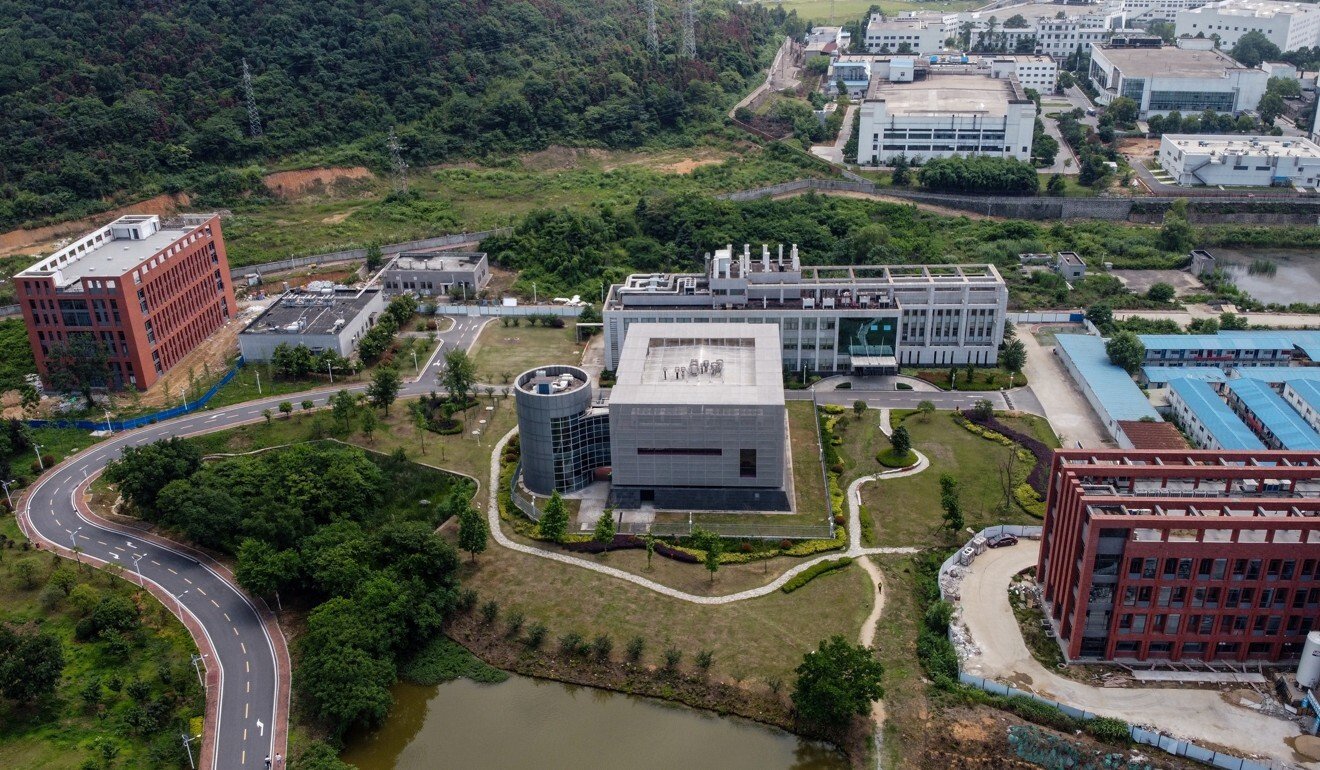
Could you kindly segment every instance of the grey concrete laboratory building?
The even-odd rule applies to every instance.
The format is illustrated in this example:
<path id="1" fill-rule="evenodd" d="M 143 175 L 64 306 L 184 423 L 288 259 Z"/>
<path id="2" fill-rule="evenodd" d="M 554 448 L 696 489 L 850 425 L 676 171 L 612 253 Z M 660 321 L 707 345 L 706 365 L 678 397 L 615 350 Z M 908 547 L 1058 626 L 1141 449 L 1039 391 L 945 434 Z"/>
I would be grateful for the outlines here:
<path id="1" fill-rule="evenodd" d="M 580 489 L 609 467 L 611 505 L 623 508 L 653 507 L 663 509 L 743 511 L 789 510 L 787 424 L 779 354 L 779 334 L 776 325 L 720 323 L 674 324 L 632 324 L 608 403 L 595 402 L 586 373 L 573 366 L 544 366 L 521 374 L 514 383 L 522 451 L 522 483 L 539 494 Z"/>
<path id="2" fill-rule="evenodd" d="M 304 345 L 317 354 L 328 349 L 344 357 L 351 357 L 359 340 L 374 323 L 385 306 L 384 296 L 379 289 L 333 289 L 321 292 L 289 291 L 279 297 L 238 335 L 240 350 L 246 362 L 269 362 L 276 347 L 283 343 L 293 346 Z"/>
<path id="3" fill-rule="evenodd" d="M 763 244 L 758 258 L 746 244 L 738 255 L 730 245 L 706 257 L 705 272 L 636 274 L 611 287 L 603 309 L 606 368 L 618 369 L 631 328 L 640 323 L 696 324 L 709 322 L 774 325 L 779 333 L 781 368 L 821 373 L 894 374 L 902 366 L 995 365 L 1003 333 L 1008 294 L 1006 282 L 992 264 L 934 265 L 802 266 L 795 244 L 786 253 L 782 244 L 775 255 Z"/>

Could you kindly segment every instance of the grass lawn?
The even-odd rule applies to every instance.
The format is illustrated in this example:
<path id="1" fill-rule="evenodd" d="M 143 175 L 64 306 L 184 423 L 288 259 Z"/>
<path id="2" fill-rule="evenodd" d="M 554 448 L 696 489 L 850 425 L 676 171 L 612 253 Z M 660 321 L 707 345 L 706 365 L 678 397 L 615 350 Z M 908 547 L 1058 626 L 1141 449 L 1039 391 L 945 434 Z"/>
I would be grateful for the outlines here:
<path id="1" fill-rule="evenodd" d="M 33 442 L 40 446 L 42 455 L 53 455 L 57 463 L 78 452 L 102 440 L 100 437 L 92 436 L 90 432 L 74 428 L 34 428 L 30 433 Z M 19 457 L 15 463 L 13 472 L 23 474 L 22 463 L 23 457 Z M 29 458 L 35 463 L 35 454 Z"/>
<path id="2" fill-rule="evenodd" d="M 33 623 L 60 638 L 65 656 L 64 676 L 53 697 L 22 707 L 0 699 L 0 768 L 81 769 L 92 757 L 101 766 L 102 746 L 117 754 L 114 767 L 151 768 L 178 768 L 185 762 L 174 719 L 202 716 L 205 702 L 189 659 L 196 649 L 186 631 L 157 601 L 125 581 L 96 570 L 82 569 L 48 554 L 14 548 L 0 552 L 0 621 L 17 624 Z M 142 627 L 128 635 L 128 648 L 118 651 L 107 640 L 75 641 L 74 626 L 84 613 L 61 592 L 47 601 L 40 598 L 55 566 L 74 574 L 77 583 L 72 590 L 92 597 L 92 603 L 109 594 L 125 595 L 144 606 Z M 130 712 L 159 701 L 166 715 L 157 726 L 135 735 L 124 723 Z M 102 682 L 100 706 L 88 706 L 81 694 L 88 681 Z M 12 516 L 0 521 L 0 533 L 23 543 Z M 128 694 L 128 684 L 142 681 L 147 689 L 137 697 Z M 31 570 L 30 588 L 26 588 L 21 573 Z"/>
<path id="3" fill-rule="evenodd" d="M 1011 374 L 999 368 L 974 368 L 972 382 L 968 382 L 967 370 L 963 367 L 957 367 L 955 387 L 960 391 L 994 391 L 1009 386 Z M 917 377 L 945 390 L 949 390 L 949 369 L 921 369 L 903 370 L 904 374 Z M 1019 373 L 1012 376 L 1012 385 L 1016 387 L 1028 384 L 1025 374 Z"/>
<path id="4" fill-rule="evenodd" d="M 703 606 L 665 597 L 639 586 L 582 569 L 568 568 L 548 560 L 494 547 L 471 565 L 464 559 L 463 585 L 477 589 L 481 601 L 497 600 L 502 616 L 515 609 L 524 613 L 528 624 L 539 621 L 549 626 L 549 640 L 574 629 L 588 639 L 603 633 L 613 637 L 616 650 L 622 650 L 630 638 L 641 635 L 646 641 L 645 662 L 658 664 L 663 650 L 671 644 L 682 650 L 686 666 L 702 648 L 714 651 L 713 675 L 723 678 L 793 681 L 793 671 L 804 653 L 834 633 L 854 639 L 870 607 L 871 588 L 863 570 L 854 566 L 818 578 L 790 595 L 777 591 L 765 597 L 716 606 Z M 731 591 L 725 567 L 716 578 L 716 586 Z M 609 554 L 607 563 L 623 562 L 624 553 Z M 688 565 L 705 580 L 703 568 L 692 565 Z M 664 558 L 656 556 L 657 574 Z"/>
<path id="5" fill-rule="evenodd" d="M 942 527 L 939 478 L 944 472 L 953 475 L 960 483 L 963 513 L 967 526 L 977 530 L 995 523 L 1039 523 L 1014 504 L 1006 513 L 1001 513 L 1004 495 L 997 476 L 998 468 L 1010 449 L 975 435 L 955 423 L 950 412 L 937 412 L 924 423 L 920 415 L 912 414 L 901 421 L 910 431 L 914 448 L 928 456 L 932 467 L 913 476 L 867 484 L 862 487 L 863 508 L 874 517 L 877 544 L 881 546 L 931 546 L 945 543 L 948 536 Z M 1035 430 L 1025 421 L 1014 420 L 1012 424 L 1024 430 Z M 1029 469 L 1025 463 L 1019 463 L 1019 482 Z M 895 428 L 899 424 L 900 414 L 891 415 Z"/>
<path id="6" fill-rule="evenodd" d="M 883 586 L 885 604 L 875 635 L 876 654 L 884 665 L 883 683 L 886 718 L 883 731 L 883 751 L 880 766 L 895 768 L 912 766 L 908 748 L 924 742 L 923 733 L 928 729 L 930 707 L 925 688 L 921 683 L 924 673 L 916 655 L 916 639 L 923 610 L 919 607 L 915 594 L 911 556 L 883 555 L 875 558 L 884 575 Z"/>
<path id="7" fill-rule="evenodd" d="M 518 326 L 505 326 L 500 322 L 489 323 L 482 331 L 473 354 L 479 382 L 508 384 L 517 375 L 534 367 L 555 364 L 576 365 L 580 363 L 585 343 L 578 344 L 575 339 L 575 323 L 570 320 L 563 328 L 532 327 L 525 322 Z"/>
<path id="8" fill-rule="evenodd" d="M 845 486 L 856 478 L 881 472 L 886 469 L 876 460 L 877 453 L 891 449 L 889 440 L 879 428 L 880 410 L 868 409 L 858 416 L 850 409 L 834 425 L 834 434 L 843 441 L 838 450 L 845 469 L 842 475 L 842 482 Z"/>
<path id="9" fill-rule="evenodd" d="M 329 411 L 322 408 L 308 414 L 297 409 L 289 419 L 275 414 L 269 423 L 255 423 L 193 438 L 208 453 L 239 452 L 320 438 L 336 438 L 385 454 L 401 447 L 408 458 L 421 464 L 461 473 L 479 479 L 479 489 L 476 500 L 484 510 L 490 455 L 494 442 L 516 424 L 516 414 L 512 400 L 502 398 L 490 399 L 482 396 L 479 405 L 458 417 L 465 420 L 464 433 L 444 437 L 426 430 L 422 437 L 410 418 L 406 400 L 392 405 L 388 416 L 381 417 L 370 441 L 360 430 L 360 419 L 355 418 L 346 432 L 336 425 Z M 475 427 L 484 431 L 479 439 L 470 433 Z"/>

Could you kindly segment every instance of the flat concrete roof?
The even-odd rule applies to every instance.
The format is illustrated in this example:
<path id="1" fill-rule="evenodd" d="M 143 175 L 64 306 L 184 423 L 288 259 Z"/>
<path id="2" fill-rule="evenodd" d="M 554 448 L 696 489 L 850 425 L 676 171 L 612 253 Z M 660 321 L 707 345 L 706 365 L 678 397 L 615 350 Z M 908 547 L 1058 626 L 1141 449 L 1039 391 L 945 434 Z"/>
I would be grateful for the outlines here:
<path id="1" fill-rule="evenodd" d="M 131 271 L 139 265 L 193 232 L 210 220 L 211 215 L 186 215 L 176 220 L 162 222 L 156 215 L 125 215 L 97 231 L 75 238 L 70 246 L 59 250 L 18 274 L 31 277 L 52 276 L 58 271 L 61 286 L 66 286 L 89 277 L 119 277 Z M 150 235 L 136 239 L 119 236 L 115 231 L 123 231 L 130 228 L 155 230 Z M 80 252 L 70 253 L 72 249 L 98 235 L 103 235 L 101 240 Z"/>
<path id="2" fill-rule="evenodd" d="M 874 79 L 866 98 L 870 101 L 885 101 L 886 113 L 892 115 L 927 115 L 972 114 L 999 116 L 1007 115 L 1008 102 L 1016 98 L 1012 82 L 1007 79 L 996 79 L 981 75 L 935 75 L 925 80 L 910 82 L 892 82 Z"/>
<path id="3" fill-rule="evenodd" d="M 474 268 L 486 257 L 486 253 L 476 252 L 406 252 L 401 254 L 390 269 L 405 270 L 422 270 L 451 271 Z"/>
<path id="4" fill-rule="evenodd" d="M 1011 30 L 1003 27 L 1004 22 L 1016 15 L 1020 15 L 1029 21 L 1054 19 L 1059 12 L 1063 12 L 1066 19 L 1070 19 L 1093 15 L 1102 15 L 1113 12 L 1100 5 L 1063 5 L 1052 3 L 1028 3 L 1001 7 L 988 10 L 966 12 L 960 15 L 975 21 L 988 22 L 990 17 L 994 16 L 1000 29 Z"/>
<path id="5" fill-rule="evenodd" d="M 732 405 L 784 405 L 779 329 L 776 324 L 728 323 L 632 323 L 628 328 L 617 371 L 617 379 L 610 396 L 610 404 L 700 404 L 714 407 Z"/>
<path id="6" fill-rule="evenodd" d="M 321 335 L 337 333 L 336 324 L 341 318 L 346 322 L 356 318 L 379 293 L 379 289 L 370 289 L 363 291 L 344 289 L 336 290 L 333 294 L 290 292 L 282 295 L 240 333 L 243 334 L 280 334 Z"/>
<path id="7" fill-rule="evenodd" d="M 1195 9 L 1186 9 L 1184 13 L 1203 14 L 1215 13 L 1222 15 L 1257 18 L 1270 18 L 1278 14 L 1313 13 L 1320 9 L 1313 3 L 1283 2 L 1276 0 L 1219 0 Z"/>
<path id="8" fill-rule="evenodd" d="M 1205 78 L 1221 76 L 1226 70 L 1247 69 L 1220 51 L 1210 50 L 1192 50 L 1168 46 L 1157 48 L 1115 48 L 1098 46 L 1101 55 L 1117 67 L 1125 77 L 1152 78 L 1156 77 L 1175 78 Z"/>
<path id="9" fill-rule="evenodd" d="M 1320 146 L 1302 137 L 1244 135 L 1176 135 L 1166 134 L 1162 137 L 1181 150 L 1194 154 L 1228 153 L 1250 155 L 1270 155 L 1315 158 L 1320 157 Z"/>

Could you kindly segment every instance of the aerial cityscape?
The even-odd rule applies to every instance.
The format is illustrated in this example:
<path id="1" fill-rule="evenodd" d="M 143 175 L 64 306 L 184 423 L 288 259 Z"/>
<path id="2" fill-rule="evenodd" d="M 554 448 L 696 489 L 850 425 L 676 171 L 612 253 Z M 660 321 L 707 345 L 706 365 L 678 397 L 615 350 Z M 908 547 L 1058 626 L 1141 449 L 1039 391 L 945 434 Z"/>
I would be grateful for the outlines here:
<path id="1" fill-rule="evenodd" d="M 442 767 L 793 769 L 1320 770 L 1320 18 L 1320 5 L 1290 0 L 499 0 L 487 3 L 44 4 L 14 0 L 0 14 L 0 313 L 0 767 L 63 770 L 409 770 Z"/>

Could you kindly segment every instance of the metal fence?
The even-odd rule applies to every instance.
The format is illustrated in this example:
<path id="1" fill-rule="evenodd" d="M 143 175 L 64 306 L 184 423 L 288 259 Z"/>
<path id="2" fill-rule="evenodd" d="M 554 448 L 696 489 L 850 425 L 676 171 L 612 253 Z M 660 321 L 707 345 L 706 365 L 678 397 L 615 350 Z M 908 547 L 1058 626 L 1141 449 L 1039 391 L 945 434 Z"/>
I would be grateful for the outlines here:
<path id="1" fill-rule="evenodd" d="M 1011 312 L 1006 314 L 1006 319 L 1016 324 L 1057 323 L 1081 323 L 1084 319 L 1084 312 L 1079 311 L 1043 311 Z"/>
<path id="2" fill-rule="evenodd" d="M 580 315 L 585 306 L 549 305 L 506 306 L 498 304 L 477 305 L 445 304 L 436 304 L 436 314 L 496 317 L 522 317 L 542 315 L 549 315 L 559 317 L 576 317 Z"/>
<path id="3" fill-rule="evenodd" d="M 116 431 L 129 430 L 181 416 L 203 409 L 216 393 L 236 376 L 244 363 L 241 356 L 234 366 L 199 398 L 182 405 L 147 415 L 115 421 L 71 420 L 28 420 L 27 425 L 36 428 L 50 427 L 59 428 L 74 428 L 91 431 L 102 430 L 108 427 Z"/>
<path id="4" fill-rule="evenodd" d="M 362 260 L 366 259 L 366 248 L 358 248 L 301 257 L 297 257 L 265 263 L 231 268 L 231 278 L 237 280 L 250 273 L 264 274 L 280 272 L 313 265 L 332 264 Z M 503 235 L 512 232 L 512 228 L 499 228 L 487 231 L 468 232 L 392 244 L 381 245 L 382 256 L 390 256 L 406 251 L 421 249 L 439 248 L 480 241 L 496 235 Z"/>
<path id="5" fill-rule="evenodd" d="M 1296 766 L 1277 762 L 1263 763 L 1208 749 L 1186 741 L 1134 726 L 1129 726 L 1129 735 L 1135 743 L 1158 748 L 1173 756 L 1184 757 L 1226 770 L 1277 770 Z M 1022 697 L 1058 709 L 1069 717 L 1087 721 L 1097 719 L 1100 715 L 991 680 L 960 671 L 959 682 L 993 694 L 1006 697 Z"/>

